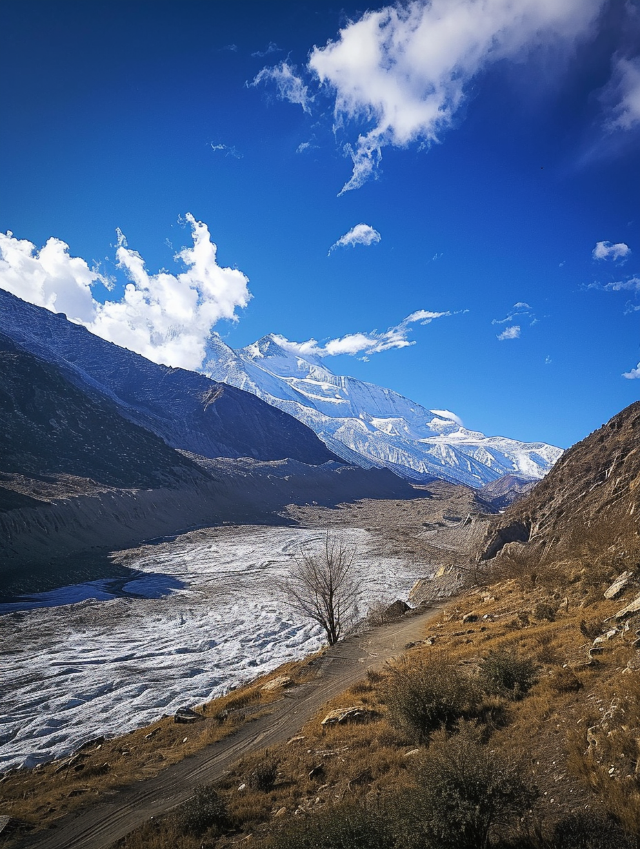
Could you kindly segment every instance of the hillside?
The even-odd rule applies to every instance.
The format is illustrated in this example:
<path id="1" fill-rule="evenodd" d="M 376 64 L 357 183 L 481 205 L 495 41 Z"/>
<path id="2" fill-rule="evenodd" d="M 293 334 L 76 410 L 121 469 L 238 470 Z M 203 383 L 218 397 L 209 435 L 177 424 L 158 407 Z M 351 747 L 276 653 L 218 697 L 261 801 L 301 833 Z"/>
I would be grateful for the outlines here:
<path id="1" fill-rule="evenodd" d="M 592 554 L 600 558 L 607 552 L 610 559 L 615 557 L 631 561 L 638 548 L 638 512 L 640 508 L 640 402 L 636 402 L 623 410 L 600 428 L 565 452 L 545 479 L 538 483 L 530 493 L 494 521 L 481 555 L 484 560 L 494 558 L 509 542 L 528 543 L 526 550 L 549 559 Z M 512 546 L 505 553 L 515 553 Z"/>
<path id="2" fill-rule="evenodd" d="M 519 527 L 530 534 L 467 574 L 480 583 L 460 593 L 413 635 L 396 661 L 374 665 L 369 634 L 358 635 L 302 665 L 273 672 L 290 676 L 285 697 L 262 681 L 202 707 L 200 724 L 186 730 L 166 719 L 131 736 L 80 752 L 78 758 L 7 776 L 3 810 L 40 828 L 57 821 L 59 830 L 39 831 L 27 845 L 62 846 L 67 836 L 90 834 L 91 846 L 107 847 L 102 825 L 112 820 L 122 824 L 122 849 L 230 848 L 245 840 L 262 849 L 574 849 L 637 849 L 640 833 L 640 687 L 640 579 L 636 523 L 638 478 L 637 443 L 640 406 L 635 403 L 570 451 L 559 469 L 495 521 L 490 542 L 506 529 Z M 403 528 L 409 546 L 418 527 L 400 502 L 386 510 L 394 526 L 393 546 L 400 545 Z M 135 813 L 130 800 L 158 799 L 146 789 L 166 787 L 172 801 L 153 808 L 153 821 Z M 181 776 L 197 762 L 189 791 L 180 784 L 171 792 L 171 764 L 197 752 L 196 759 L 175 770 Z M 336 683 L 350 662 L 371 666 L 365 675 L 355 673 L 349 690 L 336 695 Z M 332 523 L 372 522 L 375 515 L 356 505 Z M 331 696 L 313 717 L 304 712 L 304 699 Z M 228 758 L 217 740 L 230 733 L 240 744 Z M 282 715 L 299 708 L 303 725 L 280 725 Z M 113 804 L 113 789 L 128 781 L 121 808 Z M 443 539 L 454 555 L 455 528 L 442 527 Z M 424 502 L 435 519 L 439 510 L 437 492 Z M 475 510 L 469 490 L 450 494 Z M 327 512 L 317 508 L 316 521 L 326 524 Z M 311 521 L 313 510 L 290 512 Z M 197 790 L 198 778 L 216 783 Z M 398 627 L 410 627 L 411 613 Z M 81 808 L 77 818 L 63 814 Z"/>
<path id="3" fill-rule="evenodd" d="M 84 392 L 105 397 L 117 405 L 122 416 L 160 436 L 169 446 L 209 457 L 248 457 L 268 461 L 289 458 L 313 465 L 337 459 L 311 430 L 292 417 L 248 393 L 216 382 L 194 372 L 158 365 L 132 352 L 104 340 L 59 315 L 27 303 L 0 288 L 0 330 L 23 348 L 61 369 L 65 377 Z"/>

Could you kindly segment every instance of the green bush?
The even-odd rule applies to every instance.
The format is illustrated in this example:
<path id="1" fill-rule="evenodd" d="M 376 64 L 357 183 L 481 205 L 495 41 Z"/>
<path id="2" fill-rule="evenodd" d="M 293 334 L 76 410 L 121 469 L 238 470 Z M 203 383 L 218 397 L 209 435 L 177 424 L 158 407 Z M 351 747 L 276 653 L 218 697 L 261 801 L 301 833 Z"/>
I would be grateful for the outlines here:
<path id="1" fill-rule="evenodd" d="M 269 842 L 269 849 L 394 849 L 395 844 L 392 832 L 386 818 L 376 811 L 372 811 L 351 803 L 328 807 L 307 818 L 297 818 L 284 826 Z"/>
<path id="2" fill-rule="evenodd" d="M 480 666 L 480 676 L 484 681 L 489 691 L 499 695 L 504 695 L 514 699 L 522 698 L 538 679 L 538 668 L 535 662 L 529 658 L 523 657 L 513 650 L 509 649 L 500 649 L 489 654 L 482 662 Z"/>
<path id="3" fill-rule="evenodd" d="M 452 729 L 460 719 L 475 717 L 481 699 L 478 687 L 452 663 L 441 655 L 421 663 L 401 663 L 394 667 L 389 675 L 383 696 L 388 707 L 390 723 L 408 734 L 419 742 L 424 743 L 435 730 L 442 727 Z"/>
<path id="4" fill-rule="evenodd" d="M 505 826 L 513 827 L 530 807 L 535 797 L 535 792 L 524 776 L 522 765 L 482 743 L 480 730 L 472 723 L 462 723 L 458 733 L 448 737 L 444 730 L 435 733 L 417 774 L 417 788 L 404 796 L 394 808 L 397 846 L 406 849 L 486 849 L 490 844 L 490 835 Z"/>
<path id="5" fill-rule="evenodd" d="M 217 834 L 228 826 L 228 818 L 226 808 L 223 801 L 212 787 L 202 786 L 196 789 L 194 796 L 181 806 L 177 814 L 177 822 L 179 830 L 185 834 L 192 834 L 198 836 L 209 830 Z"/>

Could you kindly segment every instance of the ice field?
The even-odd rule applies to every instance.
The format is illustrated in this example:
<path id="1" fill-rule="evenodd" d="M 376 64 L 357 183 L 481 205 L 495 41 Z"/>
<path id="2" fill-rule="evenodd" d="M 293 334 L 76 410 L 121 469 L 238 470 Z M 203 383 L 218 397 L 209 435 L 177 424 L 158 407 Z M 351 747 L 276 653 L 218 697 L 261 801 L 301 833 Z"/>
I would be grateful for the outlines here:
<path id="1" fill-rule="evenodd" d="M 301 546 L 323 541 L 323 534 L 317 530 L 277 527 L 248 526 L 216 529 L 145 548 L 126 565 L 137 571 L 132 580 L 104 580 L 63 588 L 0 606 L 2 697 L 0 704 L 0 770 L 22 765 L 30 766 L 64 755 L 91 738 L 119 734 L 149 723 L 181 706 L 199 704 L 291 660 L 317 650 L 323 643 L 320 628 L 291 614 L 277 586 Z M 340 535 L 358 550 L 355 562 L 364 579 L 362 613 L 375 598 L 404 598 L 414 581 L 424 574 L 424 565 L 382 555 L 379 539 L 362 529 L 347 529 Z"/>

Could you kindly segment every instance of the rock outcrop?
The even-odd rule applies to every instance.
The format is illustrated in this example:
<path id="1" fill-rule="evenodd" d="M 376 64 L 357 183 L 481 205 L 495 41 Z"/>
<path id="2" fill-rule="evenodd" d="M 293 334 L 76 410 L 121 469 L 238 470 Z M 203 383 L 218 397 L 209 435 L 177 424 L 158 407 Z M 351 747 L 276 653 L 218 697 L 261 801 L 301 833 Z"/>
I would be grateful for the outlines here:
<path id="1" fill-rule="evenodd" d="M 640 507 L 640 402 L 636 402 L 625 409 L 600 428 L 565 452 L 547 476 L 535 486 L 527 496 L 513 505 L 492 523 L 480 555 L 483 560 L 494 558 L 509 543 L 526 543 L 529 550 L 550 551 L 568 556 L 579 549 L 585 552 L 592 550 L 598 557 L 607 550 L 612 557 L 627 558 L 640 547 L 639 527 Z"/>

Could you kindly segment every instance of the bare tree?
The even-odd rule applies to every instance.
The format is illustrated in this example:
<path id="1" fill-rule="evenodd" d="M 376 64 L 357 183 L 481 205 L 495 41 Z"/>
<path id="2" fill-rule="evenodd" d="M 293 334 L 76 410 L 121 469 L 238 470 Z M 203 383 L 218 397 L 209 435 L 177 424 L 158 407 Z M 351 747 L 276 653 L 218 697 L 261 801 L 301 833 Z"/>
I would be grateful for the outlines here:
<path id="1" fill-rule="evenodd" d="M 282 584 L 288 605 L 297 612 L 309 617 L 323 627 L 330 645 L 334 645 L 357 618 L 359 597 L 361 593 L 360 582 L 354 567 L 356 549 L 341 538 L 331 536 L 328 531 L 321 546 L 316 548 L 301 547 L 298 555 L 294 558 L 289 576 Z"/>

